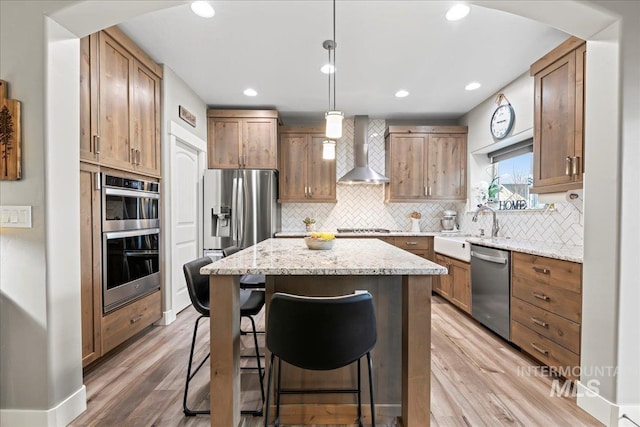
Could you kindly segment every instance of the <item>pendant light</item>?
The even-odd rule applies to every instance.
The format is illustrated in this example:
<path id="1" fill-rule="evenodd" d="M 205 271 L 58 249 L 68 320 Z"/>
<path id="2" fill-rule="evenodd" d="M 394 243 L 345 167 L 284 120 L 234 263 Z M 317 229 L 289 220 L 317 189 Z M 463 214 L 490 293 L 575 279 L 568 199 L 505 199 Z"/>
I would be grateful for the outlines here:
<path id="1" fill-rule="evenodd" d="M 326 125 L 326 129 L 325 134 L 327 138 L 335 140 L 342 137 L 342 123 L 344 116 L 342 112 L 336 110 L 336 82 L 335 77 L 336 73 L 335 60 L 335 50 L 337 46 L 335 39 L 335 28 L 336 6 L 335 0 L 333 0 L 333 40 L 325 40 L 322 47 L 328 51 L 329 63 L 334 71 L 328 74 L 329 90 L 329 108 L 325 115 Z M 333 104 L 332 101 L 332 85 L 333 87 Z"/>

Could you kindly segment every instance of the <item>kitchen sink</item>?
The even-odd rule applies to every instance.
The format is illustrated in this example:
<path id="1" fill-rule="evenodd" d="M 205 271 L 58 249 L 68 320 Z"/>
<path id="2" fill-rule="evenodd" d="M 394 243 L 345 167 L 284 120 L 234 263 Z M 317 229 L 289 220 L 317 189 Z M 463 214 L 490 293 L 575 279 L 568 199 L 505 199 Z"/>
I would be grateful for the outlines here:
<path id="1" fill-rule="evenodd" d="M 466 241 L 467 237 L 461 236 L 434 236 L 434 252 L 442 254 L 466 262 L 470 262 L 470 250 L 471 244 Z"/>

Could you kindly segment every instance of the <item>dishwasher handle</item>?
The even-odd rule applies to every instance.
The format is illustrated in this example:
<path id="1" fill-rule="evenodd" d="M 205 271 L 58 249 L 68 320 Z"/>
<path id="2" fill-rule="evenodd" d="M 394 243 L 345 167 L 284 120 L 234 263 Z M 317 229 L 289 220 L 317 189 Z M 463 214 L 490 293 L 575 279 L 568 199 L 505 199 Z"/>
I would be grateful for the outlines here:
<path id="1" fill-rule="evenodd" d="M 499 264 L 506 264 L 507 262 L 507 258 L 498 257 L 482 254 L 475 251 L 471 251 L 471 257 L 477 258 L 486 261 Z"/>

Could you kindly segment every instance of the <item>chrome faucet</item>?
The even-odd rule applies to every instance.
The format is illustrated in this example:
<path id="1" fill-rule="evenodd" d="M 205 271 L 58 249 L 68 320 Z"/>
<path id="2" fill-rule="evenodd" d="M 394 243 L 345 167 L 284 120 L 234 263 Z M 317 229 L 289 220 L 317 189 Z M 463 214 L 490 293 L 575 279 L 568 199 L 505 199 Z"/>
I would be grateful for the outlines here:
<path id="1" fill-rule="evenodd" d="M 478 214 L 483 210 L 488 210 L 492 212 L 493 220 L 491 234 L 492 237 L 497 237 L 499 229 L 500 229 L 496 215 L 496 211 L 490 207 L 486 205 L 479 204 L 477 210 L 474 215 L 472 219 L 473 222 L 477 222 L 478 218 Z"/>

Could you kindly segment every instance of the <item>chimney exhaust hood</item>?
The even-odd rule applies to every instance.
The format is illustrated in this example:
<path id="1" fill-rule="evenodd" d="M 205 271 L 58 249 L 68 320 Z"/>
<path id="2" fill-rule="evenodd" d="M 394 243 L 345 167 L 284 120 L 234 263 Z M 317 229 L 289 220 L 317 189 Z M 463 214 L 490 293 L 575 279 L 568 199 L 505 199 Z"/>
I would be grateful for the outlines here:
<path id="1" fill-rule="evenodd" d="M 355 116 L 354 121 L 354 152 L 355 164 L 353 169 L 339 179 L 338 183 L 353 184 L 361 183 L 366 184 L 380 184 L 389 182 L 388 178 L 370 168 L 368 164 L 368 141 L 367 136 L 368 120 L 368 116 Z"/>

